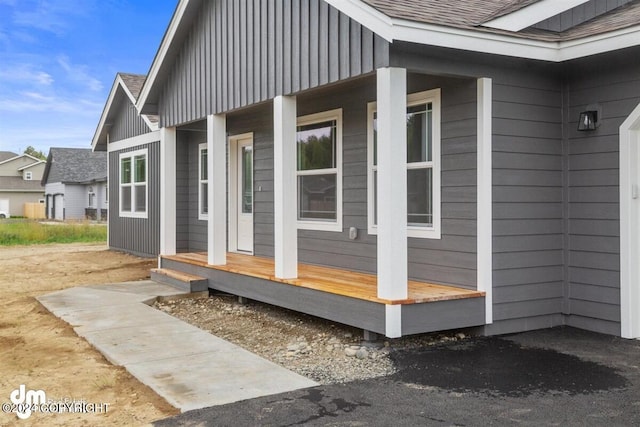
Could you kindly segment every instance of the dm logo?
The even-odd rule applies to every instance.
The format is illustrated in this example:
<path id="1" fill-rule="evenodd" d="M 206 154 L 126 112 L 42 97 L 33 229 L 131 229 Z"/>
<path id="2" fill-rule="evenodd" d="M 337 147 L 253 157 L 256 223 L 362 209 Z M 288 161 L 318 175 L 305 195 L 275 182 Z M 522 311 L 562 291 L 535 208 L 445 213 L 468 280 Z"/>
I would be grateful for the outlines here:
<path id="1" fill-rule="evenodd" d="M 16 414 L 20 419 L 28 419 L 31 415 L 33 408 L 46 403 L 46 393 L 42 390 L 26 390 L 26 385 L 21 384 L 18 389 L 13 390 L 10 395 L 10 401 L 17 407 Z"/>

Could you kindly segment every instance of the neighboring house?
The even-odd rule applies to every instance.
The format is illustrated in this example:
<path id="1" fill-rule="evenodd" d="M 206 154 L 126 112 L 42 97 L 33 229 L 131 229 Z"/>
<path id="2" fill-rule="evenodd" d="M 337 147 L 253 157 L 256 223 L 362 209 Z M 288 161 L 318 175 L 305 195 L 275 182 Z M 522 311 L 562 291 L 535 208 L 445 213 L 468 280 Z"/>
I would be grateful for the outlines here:
<path id="1" fill-rule="evenodd" d="M 9 216 L 24 216 L 24 203 L 37 203 L 43 201 L 43 197 L 44 189 L 40 182 L 45 166 L 45 162 L 30 155 L 26 154 L 19 155 L 15 153 L 6 151 L 0 151 L 0 200 L 3 206 L 9 205 Z"/>
<path id="2" fill-rule="evenodd" d="M 487 335 L 566 325 L 632 338 L 640 337 L 640 189 L 640 1 L 423 1 L 406 3 L 387 0 L 303 0 L 292 2 L 183 1 L 179 3 L 139 95 L 131 96 L 117 78 L 92 145 L 110 154 L 111 202 L 110 238 L 115 248 L 127 249 L 131 243 L 159 238 L 160 269 L 153 274 L 157 279 L 194 289 L 212 288 L 342 322 L 390 337 L 470 326 Z M 148 113 L 159 117 L 159 131 L 132 130 Z M 129 104 L 133 101 L 142 116 L 136 120 Z"/>
<path id="3" fill-rule="evenodd" d="M 41 183 L 45 186 L 46 217 L 49 219 L 62 220 L 72 219 L 77 220 L 88 219 L 106 220 L 108 209 L 107 174 L 107 159 L 105 153 L 94 152 L 90 149 L 64 148 L 54 148 L 50 149 Z"/>

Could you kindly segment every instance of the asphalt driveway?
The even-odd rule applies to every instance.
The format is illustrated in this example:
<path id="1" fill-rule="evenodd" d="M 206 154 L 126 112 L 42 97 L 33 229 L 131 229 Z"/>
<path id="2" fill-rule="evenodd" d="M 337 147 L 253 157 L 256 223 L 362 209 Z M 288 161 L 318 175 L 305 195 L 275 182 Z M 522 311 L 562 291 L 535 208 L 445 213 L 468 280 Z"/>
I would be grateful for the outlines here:
<path id="1" fill-rule="evenodd" d="M 520 425 L 533 426 L 553 425 L 568 426 L 623 426 L 640 425 L 640 341 L 631 341 L 569 328 L 555 328 L 501 337 L 477 338 L 432 348 L 398 352 L 393 355 L 399 371 L 394 376 L 340 385 L 322 386 L 188 412 L 175 417 L 157 422 L 156 426 L 186 426 L 197 425 L 226 426 L 249 425 L 287 426 L 304 425 L 359 426 L 443 425 L 448 426 Z"/>

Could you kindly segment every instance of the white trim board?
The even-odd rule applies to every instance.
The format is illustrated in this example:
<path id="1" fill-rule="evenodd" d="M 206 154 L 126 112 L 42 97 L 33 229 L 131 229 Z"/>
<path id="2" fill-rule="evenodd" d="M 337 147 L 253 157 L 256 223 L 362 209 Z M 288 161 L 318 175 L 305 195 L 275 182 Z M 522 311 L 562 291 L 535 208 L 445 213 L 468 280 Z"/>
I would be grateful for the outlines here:
<path id="1" fill-rule="evenodd" d="M 640 214 L 640 169 L 637 162 L 640 157 L 640 103 L 620 127 L 620 148 L 619 152 L 620 168 L 620 187 L 619 191 L 620 203 L 620 299 L 621 321 L 621 337 L 626 338 L 640 338 L 640 265 L 637 261 L 640 257 L 640 226 L 637 221 Z"/>
<path id="2" fill-rule="evenodd" d="M 155 143 L 160 143 L 160 131 L 158 130 L 149 133 L 110 143 L 107 146 L 107 151 L 110 152 L 118 151 L 146 144 Z"/>
<path id="3" fill-rule="evenodd" d="M 590 0 L 542 0 L 505 15 L 496 18 L 483 24 L 483 26 L 498 29 L 516 32 L 535 24 L 562 13 L 575 7 L 588 2 Z"/>
<path id="4" fill-rule="evenodd" d="M 137 101 L 126 85 L 120 74 L 117 74 L 113 85 L 104 108 L 101 115 L 100 120 L 93 137 L 91 144 L 93 150 L 95 150 L 98 141 L 104 127 L 119 87 L 121 87 L 126 95 L 135 107 Z M 146 115 L 140 115 L 151 131 L 155 131 L 159 130 L 158 124 L 152 123 Z"/>
<path id="5" fill-rule="evenodd" d="M 488 78 L 479 78 L 477 82 L 477 213 L 477 289 L 485 292 L 485 324 L 493 324 L 493 319 L 492 277 L 493 272 L 492 261 L 492 237 L 492 141 L 492 80 Z"/>

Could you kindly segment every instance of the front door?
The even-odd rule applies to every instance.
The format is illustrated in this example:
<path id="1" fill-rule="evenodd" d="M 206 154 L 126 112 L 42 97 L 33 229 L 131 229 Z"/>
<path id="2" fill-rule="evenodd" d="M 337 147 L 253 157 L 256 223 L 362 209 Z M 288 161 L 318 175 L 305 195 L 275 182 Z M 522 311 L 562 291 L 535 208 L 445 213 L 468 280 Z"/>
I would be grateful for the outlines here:
<path id="1" fill-rule="evenodd" d="M 236 250 L 242 252 L 253 253 L 253 236 L 254 232 L 253 227 L 253 142 L 252 137 L 245 137 L 237 140 L 234 150 L 235 157 L 233 170 L 235 185 L 233 201 L 236 219 Z"/>

